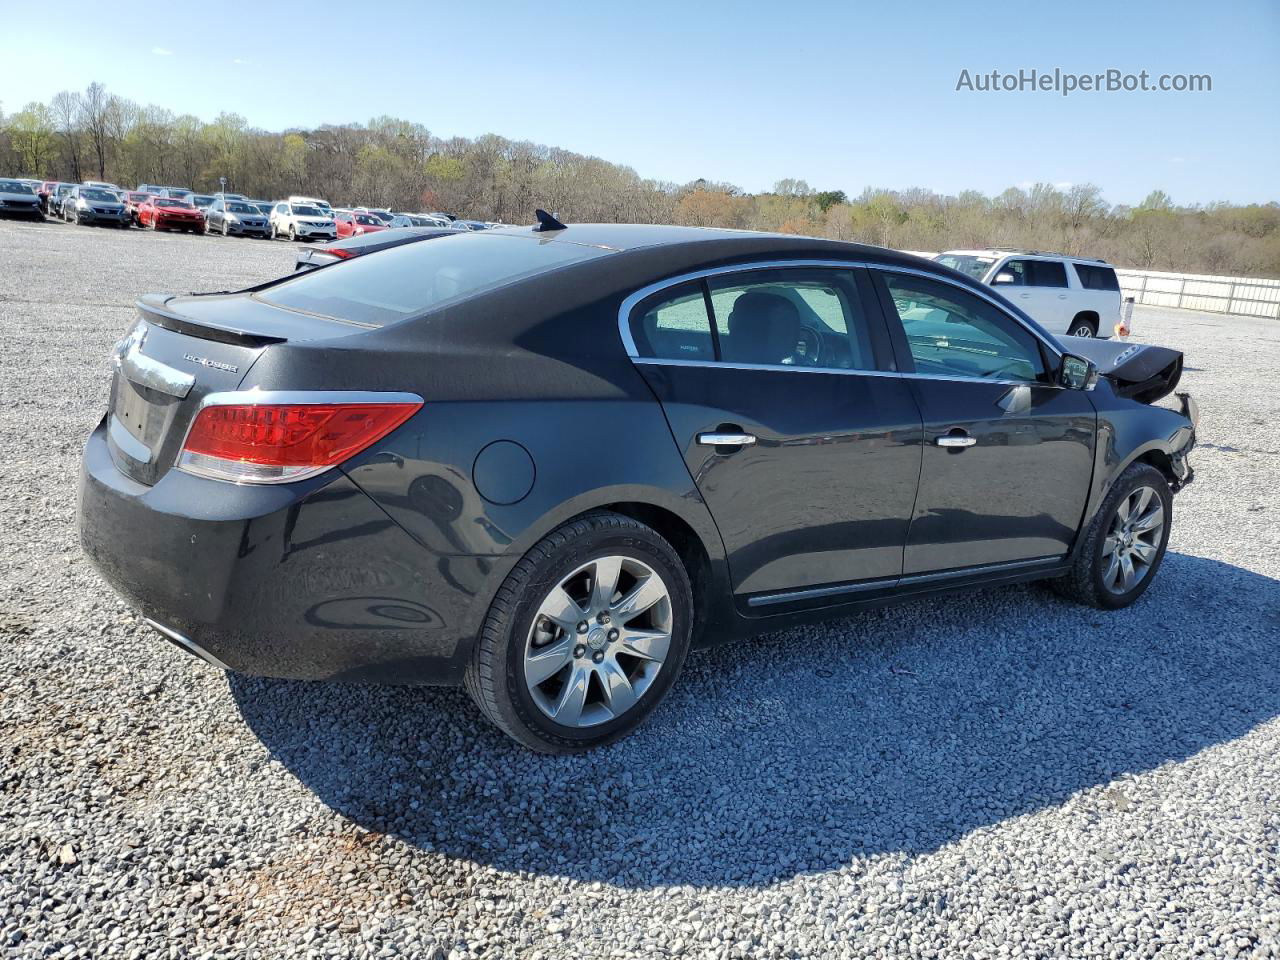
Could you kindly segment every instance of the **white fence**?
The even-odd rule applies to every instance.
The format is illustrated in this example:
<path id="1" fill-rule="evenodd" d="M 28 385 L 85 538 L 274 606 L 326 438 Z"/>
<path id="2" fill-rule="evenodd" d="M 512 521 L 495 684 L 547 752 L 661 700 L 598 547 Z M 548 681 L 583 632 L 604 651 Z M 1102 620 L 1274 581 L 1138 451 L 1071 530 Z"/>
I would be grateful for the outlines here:
<path id="1" fill-rule="evenodd" d="M 1132 297 L 1140 304 L 1280 319 L 1280 280 L 1183 274 L 1116 268 L 1124 297 Z"/>

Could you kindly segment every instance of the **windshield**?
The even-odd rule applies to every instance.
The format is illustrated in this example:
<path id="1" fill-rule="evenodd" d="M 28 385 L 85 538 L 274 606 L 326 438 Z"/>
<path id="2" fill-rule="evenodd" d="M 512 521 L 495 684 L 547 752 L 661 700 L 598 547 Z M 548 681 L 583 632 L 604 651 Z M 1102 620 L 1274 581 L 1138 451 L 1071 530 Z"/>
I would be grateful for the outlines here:
<path id="1" fill-rule="evenodd" d="M 321 210 L 312 206 L 294 204 L 291 208 L 294 215 L 301 216 L 307 216 L 320 217 L 324 216 Z"/>
<path id="2" fill-rule="evenodd" d="M 353 259 L 328 269 L 309 272 L 256 294 L 262 301 L 289 308 L 379 327 L 408 318 L 522 278 L 610 253 L 604 249 L 561 241 L 548 241 L 532 236 L 479 234 L 450 236 L 431 243 L 412 243 L 382 251 L 378 255 Z"/>
<path id="3" fill-rule="evenodd" d="M 160 207 L 190 208 L 192 206 L 185 201 L 174 198 L 158 198 L 153 201 L 155 206 Z"/>
<path id="4" fill-rule="evenodd" d="M 16 194 L 33 194 L 32 190 L 27 184 L 14 180 L 0 180 L 0 192 Z"/>
<path id="5" fill-rule="evenodd" d="M 119 202 L 117 197 L 109 191 L 102 189 L 82 189 L 80 195 L 87 199 L 99 202 Z"/>
<path id="6" fill-rule="evenodd" d="M 981 280 L 985 275 L 997 258 L 988 256 L 949 254 L 944 253 L 933 257 L 934 261 L 963 273 L 977 280 Z"/>
<path id="7" fill-rule="evenodd" d="M 260 213 L 258 208 L 247 203 L 237 202 L 228 203 L 228 211 L 236 213 L 244 213 L 253 214 Z"/>
<path id="8" fill-rule="evenodd" d="M 356 222 L 362 225 L 372 225 L 381 226 L 382 222 L 374 216 L 366 214 L 355 214 L 354 218 Z"/>

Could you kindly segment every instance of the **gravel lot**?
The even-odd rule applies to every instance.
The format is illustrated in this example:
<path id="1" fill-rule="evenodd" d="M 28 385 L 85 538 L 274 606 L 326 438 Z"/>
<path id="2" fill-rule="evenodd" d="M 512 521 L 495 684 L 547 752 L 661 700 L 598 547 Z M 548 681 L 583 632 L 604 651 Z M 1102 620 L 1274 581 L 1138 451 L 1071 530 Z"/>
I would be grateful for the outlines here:
<path id="1" fill-rule="evenodd" d="M 693 656 L 671 697 L 636 737 L 587 757 L 547 758 L 523 751 L 486 725 L 461 691 L 321 685 L 223 676 L 153 636 L 108 590 L 77 550 L 74 485 L 81 443 L 104 409 L 107 351 L 133 318 L 132 300 L 143 291 L 234 288 L 291 269 L 295 248 L 281 243 L 0 221 L 0 952 L 20 957 L 521 957 L 1208 956 L 1280 957 L 1280 497 L 1280 324 L 1138 308 L 1136 335 L 1186 350 L 1186 385 L 1202 404 L 1197 482 L 1177 497 L 1172 545 L 1155 585 L 1135 607 L 1111 615 L 1069 605 L 1039 587 L 1012 588 L 899 607 Z"/>

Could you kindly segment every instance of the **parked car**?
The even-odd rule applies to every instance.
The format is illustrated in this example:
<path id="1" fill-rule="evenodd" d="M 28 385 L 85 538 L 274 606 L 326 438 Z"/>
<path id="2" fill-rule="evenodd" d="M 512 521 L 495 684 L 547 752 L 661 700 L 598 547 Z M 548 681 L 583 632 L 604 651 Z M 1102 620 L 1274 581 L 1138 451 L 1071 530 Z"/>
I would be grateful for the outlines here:
<path id="1" fill-rule="evenodd" d="M 470 220 L 454 219 L 450 225 L 452 229 L 462 231 L 480 231 L 489 229 L 489 225 L 485 222 Z"/>
<path id="2" fill-rule="evenodd" d="M 1132 605 L 1155 579 L 1169 538 L 1173 494 L 1190 480 L 1197 411 L 1187 395 L 1178 410 L 1152 404 L 1177 386 L 1182 354 L 1159 346 L 1058 339 L 984 285 L 939 265 L 884 249 L 824 240 L 697 228 L 560 224 L 546 217 L 541 229 L 505 228 L 404 245 L 232 294 L 149 296 L 117 349 L 108 412 L 86 443 L 78 519 L 84 549 L 110 583 L 166 638 L 218 667 L 259 675 L 404 683 L 462 683 L 489 719 L 526 747 L 562 754 L 613 741 L 633 730 L 668 692 L 690 648 L 895 600 L 1043 578 L 1084 604 L 1109 610 Z"/>
<path id="3" fill-rule="evenodd" d="M 405 229 L 378 231 L 314 246 L 307 246 L 299 251 L 295 265 L 295 271 L 313 269 L 409 243 L 453 235 L 451 231 L 437 227 L 423 228 L 410 227 Z"/>
<path id="4" fill-rule="evenodd" d="M 49 180 L 43 181 L 35 191 L 41 211 L 46 214 L 50 214 L 50 199 L 60 181 Z"/>
<path id="5" fill-rule="evenodd" d="M 368 214 L 374 217 L 385 226 L 389 225 L 395 215 L 388 209 L 378 208 L 356 207 L 355 211 Z"/>
<path id="6" fill-rule="evenodd" d="M 200 234 L 206 232 L 206 218 L 204 213 L 185 200 L 169 197 L 149 197 L 147 201 L 139 205 L 137 213 L 139 226 L 147 227 L 153 230 L 178 230 Z"/>
<path id="7" fill-rule="evenodd" d="M 344 238 L 376 232 L 387 229 L 387 224 L 371 213 L 358 211 L 339 209 L 335 215 L 336 232 L 338 238 Z"/>
<path id="8" fill-rule="evenodd" d="M 54 188 L 49 201 L 49 212 L 51 216 L 67 219 L 63 208 L 66 200 L 77 184 L 61 182 Z"/>
<path id="9" fill-rule="evenodd" d="M 152 195 L 148 193 L 139 191 L 126 191 L 124 197 L 124 203 L 131 223 L 138 225 L 137 209 L 143 203 Z"/>
<path id="10" fill-rule="evenodd" d="M 400 213 L 394 216 L 388 226 L 392 228 L 421 227 L 438 227 L 447 225 L 447 221 L 442 224 L 434 218 L 415 214 Z"/>
<path id="11" fill-rule="evenodd" d="M 1114 268 L 1105 261 L 1034 251 L 1003 251 L 957 250 L 935 255 L 936 261 L 999 289 L 1002 294 L 1052 332 L 1081 337 L 1109 336 L 1120 318 L 1121 306 L 1120 286 Z"/>
<path id="12" fill-rule="evenodd" d="M 212 203 L 214 199 L 212 195 L 194 194 L 187 199 L 198 211 L 205 212 Z"/>
<path id="13" fill-rule="evenodd" d="M 40 201 L 32 187 L 23 180 L 5 178 L 0 180 L 0 214 L 7 216 L 19 216 L 37 220 L 43 220 Z"/>
<path id="14" fill-rule="evenodd" d="M 108 190 L 114 192 L 118 192 L 122 189 L 117 185 L 112 183 L 101 181 L 95 181 L 87 180 L 81 182 L 80 186 L 87 187 L 91 187 Z"/>
<path id="15" fill-rule="evenodd" d="M 268 238 L 270 234 L 269 218 L 258 207 L 247 201 L 241 200 L 217 198 L 205 212 L 208 230 L 225 236 L 236 235 L 246 236 L 251 235 Z"/>
<path id="16" fill-rule="evenodd" d="M 325 215 L 331 218 L 334 216 L 334 208 L 325 200 L 300 196 L 290 196 L 286 199 L 290 204 L 315 207 L 320 209 Z"/>
<path id="17" fill-rule="evenodd" d="M 271 213 L 269 221 L 271 239 L 284 236 L 291 240 L 332 240 L 337 238 L 336 222 L 320 208 L 306 203 L 298 203 L 290 201 L 279 201 Z"/>
<path id="18" fill-rule="evenodd" d="M 73 186 L 64 199 L 62 206 L 63 220 L 83 225 L 98 224 L 107 224 L 119 227 L 129 227 L 131 222 L 126 206 L 119 198 L 115 191 L 106 188 L 81 184 Z"/>
<path id="19" fill-rule="evenodd" d="M 272 209 L 275 204 L 269 201 L 255 199 L 251 199 L 246 201 L 258 208 L 264 216 L 269 218 Z"/>
<path id="20" fill-rule="evenodd" d="M 185 188 L 169 187 L 165 187 L 159 191 L 157 195 L 170 198 L 184 200 L 194 203 L 194 198 L 196 195 L 193 191 Z"/>

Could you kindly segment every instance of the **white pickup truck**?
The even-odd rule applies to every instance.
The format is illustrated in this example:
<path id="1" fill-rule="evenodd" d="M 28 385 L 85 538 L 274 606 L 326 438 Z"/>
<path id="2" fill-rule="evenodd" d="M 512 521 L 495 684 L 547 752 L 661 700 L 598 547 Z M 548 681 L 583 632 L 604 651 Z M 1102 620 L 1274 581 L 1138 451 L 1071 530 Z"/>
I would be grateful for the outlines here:
<path id="1" fill-rule="evenodd" d="M 1104 261 L 1036 251 L 1004 250 L 955 250 L 934 255 L 934 260 L 998 289 L 1000 293 L 1051 332 L 1080 337 L 1109 337 L 1121 316 L 1121 293 L 1115 269 Z"/>

